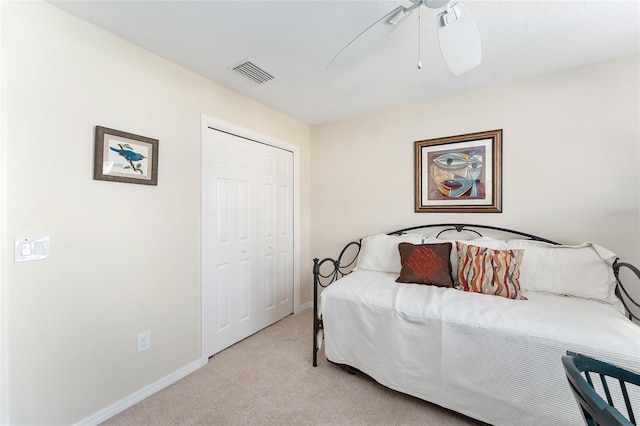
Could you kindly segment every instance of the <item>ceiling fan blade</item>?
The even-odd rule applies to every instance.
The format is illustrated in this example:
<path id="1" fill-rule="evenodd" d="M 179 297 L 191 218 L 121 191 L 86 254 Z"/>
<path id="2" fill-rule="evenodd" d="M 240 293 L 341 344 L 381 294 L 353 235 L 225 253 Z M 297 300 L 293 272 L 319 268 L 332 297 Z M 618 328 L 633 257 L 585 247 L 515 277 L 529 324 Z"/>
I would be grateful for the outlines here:
<path id="1" fill-rule="evenodd" d="M 401 6 L 399 6 L 367 28 L 342 49 L 328 64 L 327 68 L 341 65 L 357 58 L 372 48 L 399 26 L 399 24 L 413 11 Z M 392 20 L 397 20 L 396 24 L 389 22 Z"/>
<path id="2" fill-rule="evenodd" d="M 440 48 L 446 63 L 453 72 L 457 75 L 462 74 L 478 66 L 481 62 L 481 43 L 479 31 L 472 17 L 464 6 L 459 3 L 455 3 L 444 12 L 438 15 L 437 23 Z"/>

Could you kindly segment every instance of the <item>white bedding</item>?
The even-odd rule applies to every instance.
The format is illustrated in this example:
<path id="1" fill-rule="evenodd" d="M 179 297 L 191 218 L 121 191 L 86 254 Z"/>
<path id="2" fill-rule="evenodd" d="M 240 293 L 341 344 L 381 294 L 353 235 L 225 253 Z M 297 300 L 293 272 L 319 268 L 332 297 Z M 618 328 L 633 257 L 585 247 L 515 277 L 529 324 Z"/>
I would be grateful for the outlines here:
<path id="1" fill-rule="evenodd" d="M 396 283 L 397 274 L 362 270 L 352 273 L 326 288 L 321 295 L 326 357 L 332 362 L 349 365 L 366 373 L 385 386 L 426 400 L 494 425 L 582 425 L 583 421 L 564 374 L 560 357 L 568 350 L 581 353 L 640 372 L 640 329 L 611 305 L 597 301 L 537 293 L 524 293 L 528 300 L 517 300 L 426 285 Z M 632 406 L 640 408 L 640 396 L 636 392 Z"/>

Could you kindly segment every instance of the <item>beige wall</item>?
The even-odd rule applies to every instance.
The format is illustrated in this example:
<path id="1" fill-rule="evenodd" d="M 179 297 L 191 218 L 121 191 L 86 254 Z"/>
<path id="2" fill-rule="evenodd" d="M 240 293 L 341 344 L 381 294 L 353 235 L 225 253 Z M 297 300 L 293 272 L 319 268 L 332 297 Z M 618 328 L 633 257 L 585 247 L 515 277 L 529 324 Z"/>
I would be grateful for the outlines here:
<path id="1" fill-rule="evenodd" d="M 321 258 L 336 255 L 344 243 L 368 235 L 426 223 L 459 222 L 488 224 L 520 230 L 565 243 L 593 241 L 611 249 L 628 262 L 640 265 L 640 70 L 638 57 L 634 56 L 557 73 L 511 84 L 471 91 L 441 99 L 318 126 L 312 127 L 312 255 Z M 414 213 L 414 182 L 413 149 L 415 141 L 503 128 L 503 214 L 477 214 Z M 426 77 L 424 82 L 411 81 L 406 84 L 437 84 Z"/>
<path id="2" fill-rule="evenodd" d="M 200 122 L 203 113 L 301 147 L 302 304 L 310 299 L 309 201 L 310 127 L 219 86 L 42 2 L 2 2 L 2 131 L 4 198 L 4 281 L 8 295 L 8 378 L 9 423 L 14 424 L 73 424 L 200 359 L 201 284 L 200 279 Z M 101 125 L 159 139 L 159 186 L 152 187 L 92 180 L 94 125 Z M 13 263 L 13 237 L 50 236 L 51 254 L 48 260 L 24 263 Z M 136 334 L 151 330 L 151 350 L 136 353 Z"/>
<path id="3" fill-rule="evenodd" d="M 309 258 L 331 256 L 349 239 L 421 223 L 447 221 L 476 222 L 516 228 L 568 243 L 590 240 L 603 244 L 633 263 L 640 264 L 639 230 L 640 156 L 638 57 L 628 58 L 319 126 L 309 127 L 219 86 L 79 20 L 44 2 L 2 2 L 2 143 L 4 284 L 8 294 L 8 404 L 10 424 L 67 424 L 77 422 L 200 359 L 200 113 L 206 114 L 301 147 L 301 304 L 310 301 Z M 504 214 L 413 214 L 413 141 L 498 128 L 504 129 Z M 160 139 L 159 186 L 149 187 L 92 180 L 93 126 L 102 125 Z M 12 238 L 45 235 L 51 238 L 51 257 L 46 261 L 14 264 Z M 151 329 L 152 350 L 138 354 L 135 349 L 135 334 Z"/>

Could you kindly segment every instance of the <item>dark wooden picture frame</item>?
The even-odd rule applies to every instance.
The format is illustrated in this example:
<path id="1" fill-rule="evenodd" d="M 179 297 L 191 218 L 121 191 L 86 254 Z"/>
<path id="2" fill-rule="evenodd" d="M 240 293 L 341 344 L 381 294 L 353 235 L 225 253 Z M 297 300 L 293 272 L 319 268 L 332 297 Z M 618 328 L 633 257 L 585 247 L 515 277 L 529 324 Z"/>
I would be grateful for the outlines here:
<path id="1" fill-rule="evenodd" d="M 498 213 L 502 212 L 502 129 L 414 142 L 415 144 L 415 212 L 473 212 Z"/>
<path id="2" fill-rule="evenodd" d="M 100 126 L 96 126 L 95 131 L 94 166 L 94 179 L 130 183 L 150 185 L 157 185 L 158 175 L 158 154 L 159 140 Z"/>

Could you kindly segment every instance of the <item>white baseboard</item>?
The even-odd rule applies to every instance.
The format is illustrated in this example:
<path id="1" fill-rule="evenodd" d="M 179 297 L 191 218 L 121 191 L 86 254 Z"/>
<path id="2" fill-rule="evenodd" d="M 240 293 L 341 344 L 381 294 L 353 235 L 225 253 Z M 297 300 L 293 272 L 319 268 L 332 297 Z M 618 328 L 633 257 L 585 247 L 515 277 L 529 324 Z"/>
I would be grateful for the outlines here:
<path id="1" fill-rule="evenodd" d="M 203 366 L 202 360 L 198 359 L 141 389 L 117 402 L 81 420 L 77 425 L 88 426 L 93 426 L 103 422 L 157 392 L 185 377 Z"/>

